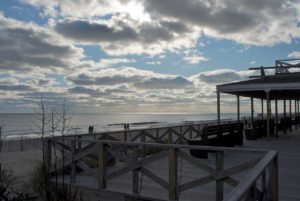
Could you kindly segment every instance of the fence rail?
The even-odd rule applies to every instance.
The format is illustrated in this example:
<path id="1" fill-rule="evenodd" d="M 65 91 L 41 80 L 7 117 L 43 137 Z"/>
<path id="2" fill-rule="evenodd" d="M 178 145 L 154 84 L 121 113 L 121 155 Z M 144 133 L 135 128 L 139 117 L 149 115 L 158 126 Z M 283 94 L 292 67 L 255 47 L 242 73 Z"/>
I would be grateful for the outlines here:
<path id="1" fill-rule="evenodd" d="M 113 180 L 130 172 L 132 173 L 131 184 L 132 188 L 131 193 L 135 196 L 137 195 L 142 196 L 139 189 L 140 183 L 140 173 L 151 179 L 156 185 L 161 187 L 168 192 L 168 200 L 178 200 L 182 192 L 213 182 L 215 183 L 215 200 L 237 201 L 241 200 L 246 201 L 251 200 L 270 201 L 278 201 L 278 185 L 277 152 L 273 151 L 233 148 L 208 147 L 188 145 L 129 142 L 110 140 L 85 140 L 63 139 L 59 139 L 49 139 L 46 144 L 48 150 L 46 154 L 47 162 L 49 173 L 55 175 L 55 172 L 60 171 L 68 167 L 70 170 L 70 179 L 75 184 L 77 175 L 82 173 L 75 172 L 79 168 L 87 175 L 98 180 L 98 189 L 105 190 L 109 187 L 109 181 Z M 179 177 L 178 159 L 183 160 L 198 169 L 207 173 L 182 183 L 178 183 Z M 250 153 L 258 154 L 258 156 L 249 160 L 241 162 L 230 167 L 224 167 L 225 161 L 230 159 L 223 156 L 228 152 L 241 154 Z M 166 160 L 168 164 L 167 173 L 167 179 L 151 169 L 146 168 L 148 164 L 158 162 L 161 160 Z M 213 153 L 214 160 L 213 164 L 198 159 L 189 154 L 190 149 L 202 151 L 208 151 Z M 112 156 L 126 164 L 124 167 L 112 170 L 108 162 Z M 63 160 L 53 161 L 53 153 L 56 149 L 66 158 Z M 98 164 L 96 169 L 86 163 L 86 158 L 95 158 Z M 239 180 L 233 177 L 233 175 L 248 171 L 244 178 Z M 150 148 L 154 148 L 159 150 L 159 152 L 150 154 L 144 151 Z M 225 183 L 231 186 L 231 190 L 225 194 L 224 185 Z M 159 198 L 153 196 L 154 200 Z"/>

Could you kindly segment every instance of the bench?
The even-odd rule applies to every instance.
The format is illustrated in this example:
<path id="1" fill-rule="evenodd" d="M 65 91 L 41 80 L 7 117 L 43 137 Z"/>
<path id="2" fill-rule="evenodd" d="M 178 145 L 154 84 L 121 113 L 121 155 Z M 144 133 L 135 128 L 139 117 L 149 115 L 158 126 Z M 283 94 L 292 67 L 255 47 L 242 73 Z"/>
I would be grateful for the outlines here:
<path id="1" fill-rule="evenodd" d="M 228 147 L 232 147 L 235 145 L 243 145 L 243 123 L 239 122 L 235 122 L 237 123 L 229 123 L 217 125 L 208 125 L 203 127 L 201 134 L 201 139 L 194 139 L 188 140 L 188 144 L 191 145 L 212 146 Z M 201 158 L 207 158 L 208 156 L 208 151 L 199 150 L 195 150 L 191 149 L 190 152 L 194 157 Z"/>

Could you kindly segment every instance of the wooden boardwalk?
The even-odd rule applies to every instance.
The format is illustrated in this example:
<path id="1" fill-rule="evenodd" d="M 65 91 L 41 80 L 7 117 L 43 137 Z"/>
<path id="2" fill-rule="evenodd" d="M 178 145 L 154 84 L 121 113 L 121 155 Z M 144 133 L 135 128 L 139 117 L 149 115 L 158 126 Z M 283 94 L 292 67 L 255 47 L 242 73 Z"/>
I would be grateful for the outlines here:
<path id="1" fill-rule="evenodd" d="M 300 129 L 294 130 L 285 134 L 280 133 L 278 139 L 275 138 L 270 141 L 263 140 L 249 141 L 245 141 L 244 147 L 259 148 L 274 150 L 278 151 L 279 155 L 279 201 L 300 201 Z"/>
<path id="2" fill-rule="evenodd" d="M 272 138 L 270 141 L 262 139 L 253 141 L 244 140 L 244 146 L 238 148 L 246 149 L 249 148 L 271 150 L 279 151 L 279 200 L 284 201 L 295 201 L 300 200 L 300 129 L 284 134 L 279 132 L 279 138 Z M 95 200 L 108 201 L 112 200 L 116 201 L 120 200 L 124 200 L 124 196 L 118 193 L 132 194 L 132 180 L 133 176 L 132 172 L 128 172 L 108 181 L 106 190 L 99 190 L 99 177 L 90 176 L 82 172 L 76 174 L 76 178 L 73 184 L 75 186 L 80 187 L 90 195 L 89 200 Z M 178 200 L 186 201 L 201 200 L 216 200 L 216 182 L 208 182 L 203 185 L 181 192 Z M 145 175 L 140 172 L 138 177 L 139 181 L 138 192 L 144 197 L 155 197 L 156 200 L 168 200 L 168 191 L 154 182 Z M 178 157 L 178 174 L 179 182 L 183 184 L 193 181 L 195 179 L 210 176 L 207 172 L 200 169 Z M 262 153 L 250 153 L 237 151 L 235 152 L 224 152 L 224 169 L 226 170 L 257 158 Z M 168 181 L 168 162 L 167 158 L 161 158 L 142 167 L 150 170 L 154 174 L 165 181 Z M 246 176 L 251 169 L 248 169 L 236 174 L 230 175 L 231 178 L 240 182 L 247 180 Z M 201 162 L 208 165 L 213 168 L 216 168 L 216 163 L 215 153 L 210 153 L 208 159 L 200 159 Z M 107 174 L 123 168 L 127 165 L 118 161 L 115 165 L 107 169 Z M 224 198 L 234 188 L 226 183 L 224 185 Z M 259 188 L 262 186 L 259 178 L 255 185 Z M 66 182 L 70 181 L 70 175 L 65 175 Z M 112 194 L 108 192 L 117 192 Z M 189 154 L 188 150 L 184 151 Z"/>

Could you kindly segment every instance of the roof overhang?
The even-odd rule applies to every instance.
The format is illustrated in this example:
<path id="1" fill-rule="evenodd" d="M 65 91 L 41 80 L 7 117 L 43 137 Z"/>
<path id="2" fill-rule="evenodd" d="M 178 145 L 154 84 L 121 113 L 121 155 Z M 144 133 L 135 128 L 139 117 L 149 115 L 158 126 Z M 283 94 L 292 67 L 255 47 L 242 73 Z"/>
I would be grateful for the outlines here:
<path id="1" fill-rule="evenodd" d="M 226 84 L 221 85 L 217 85 L 217 92 L 249 97 L 264 99 L 266 98 L 266 94 L 268 91 L 271 99 L 300 99 L 300 75 L 292 76 L 293 75 L 282 76 L 278 76 L 274 76 L 263 79 L 255 79 L 237 82 Z"/>

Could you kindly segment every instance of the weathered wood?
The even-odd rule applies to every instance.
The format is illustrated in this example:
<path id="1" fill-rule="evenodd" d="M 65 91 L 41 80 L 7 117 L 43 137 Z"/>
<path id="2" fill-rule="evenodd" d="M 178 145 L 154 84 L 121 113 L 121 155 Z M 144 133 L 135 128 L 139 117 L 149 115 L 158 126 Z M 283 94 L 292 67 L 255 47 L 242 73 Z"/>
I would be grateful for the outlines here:
<path id="1" fill-rule="evenodd" d="M 217 180 L 216 181 L 216 201 L 222 201 L 223 199 L 224 188 L 223 179 L 219 179 Z M 222 171 L 224 167 L 224 156 L 223 152 L 216 152 L 216 171 Z"/>
<path id="2" fill-rule="evenodd" d="M 110 173 L 107 176 L 107 180 L 110 180 L 126 173 L 134 169 L 137 169 L 141 167 L 153 162 L 162 158 L 166 156 L 169 153 L 166 151 L 162 151 L 157 154 L 151 156 L 140 161 L 133 161 L 126 167 L 124 167 L 120 169 Z"/>
<path id="3" fill-rule="evenodd" d="M 250 192 L 249 191 L 256 181 L 257 179 L 266 168 L 274 159 L 277 155 L 277 152 L 275 151 L 269 151 L 259 162 L 257 165 L 246 174 L 243 181 L 239 183 L 237 187 L 234 190 L 227 194 L 224 200 L 229 201 L 238 201 L 242 199 L 246 192 Z"/>
<path id="4" fill-rule="evenodd" d="M 169 184 L 161 178 L 156 175 L 147 169 L 143 167 L 141 167 L 141 169 L 142 173 L 152 180 L 153 181 L 155 182 L 166 189 L 169 189 Z"/>
<path id="5" fill-rule="evenodd" d="M 221 119 L 220 112 L 220 93 L 221 92 L 217 91 L 217 119 L 219 124 Z"/>
<path id="6" fill-rule="evenodd" d="M 251 124 L 253 124 L 254 120 L 254 110 L 253 97 L 251 97 Z"/>
<path id="7" fill-rule="evenodd" d="M 240 97 L 241 96 L 237 95 L 237 117 L 238 123 L 240 120 Z"/>
<path id="8" fill-rule="evenodd" d="M 189 126 L 189 139 L 193 139 L 193 127 L 191 126 Z"/>
<path id="9" fill-rule="evenodd" d="M 168 131 L 168 144 L 173 144 L 172 130 L 172 128 L 169 128 Z"/>
<path id="10" fill-rule="evenodd" d="M 139 194 L 139 173 L 138 169 L 134 169 L 133 171 L 132 169 L 132 193 L 135 194 Z"/>
<path id="11" fill-rule="evenodd" d="M 205 176 L 201 178 L 193 180 L 189 182 L 187 182 L 179 186 L 180 192 L 182 192 L 198 186 L 203 185 L 209 183 L 213 181 L 215 181 L 213 177 L 211 176 L 213 175 L 207 175 L 209 176 Z"/>
<path id="12" fill-rule="evenodd" d="M 177 180 L 177 149 L 175 148 L 170 148 L 169 151 L 169 199 L 172 200 L 177 200 L 178 198 L 178 194 L 177 189 L 178 191 L 177 185 L 178 187 Z"/>
<path id="13" fill-rule="evenodd" d="M 98 166 L 99 172 L 98 185 L 100 189 L 102 189 L 106 188 L 106 154 L 107 156 L 106 148 L 106 144 L 102 143 L 99 143 L 98 146 Z"/>
<path id="14" fill-rule="evenodd" d="M 91 168 L 85 163 L 83 161 L 80 160 L 77 162 L 77 166 L 81 168 L 85 173 L 94 177 L 97 178 L 99 177 L 99 175 L 97 171 Z"/>
<path id="15" fill-rule="evenodd" d="M 278 201 L 278 155 L 276 155 L 272 163 L 272 170 L 271 175 L 272 179 L 271 194 L 270 196 L 272 201 Z"/>
<path id="16" fill-rule="evenodd" d="M 71 158 L 72 156 L 71 160 L 72 158 L 71 169 L 71 182 L 74 183 L 75 183 L 76 179 L 76 160 L 75 162 L 74 157 L 76 149 L 76 145 L 75 141 L 71 141 L 71 156 L 72 154 Z"/>

